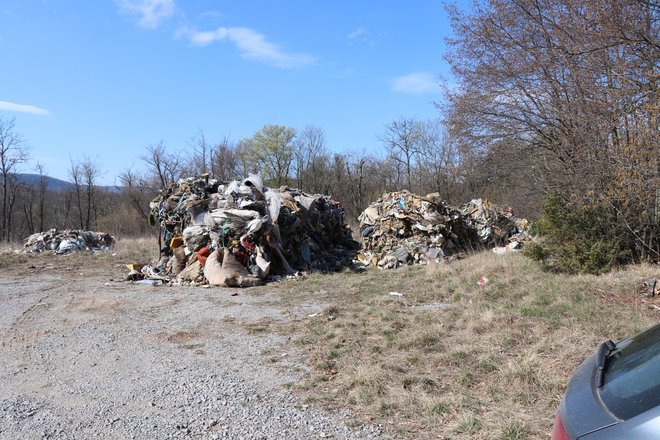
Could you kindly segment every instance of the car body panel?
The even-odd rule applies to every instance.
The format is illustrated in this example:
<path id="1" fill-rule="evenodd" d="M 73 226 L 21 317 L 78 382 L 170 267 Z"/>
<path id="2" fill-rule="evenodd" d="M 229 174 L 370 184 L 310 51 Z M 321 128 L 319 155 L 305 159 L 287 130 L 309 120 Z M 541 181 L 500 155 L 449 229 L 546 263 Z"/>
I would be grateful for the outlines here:
<path id="1" fill-rule="evenodd" d="M 593 382 L 593 378 L 596 362 L 596 356 L 592 355 L 580 365 L 569 382 L 564 398 L 560 407 L 560 411 L 565 429 L 570 438 L 575 439 L 594 431 L 599 430 L 619 422 L 601 406 L 595 394 Z"/>
<path id="2" fill-rule="evenodd" d="M 579 437 L 578 440 L 647 440 L 660 438 L 660 407 L 656 407 L 637 416 L 607 428 Z"/>
<path id="3" fill-rule="evenodd" d="M 660 385 L 660 376 L 658 372 L 658 360 L 660 356 L 660 323 L 646 331 L 635 336 L 619 341 L 605 363 L 605 380 L 601 387 L 597 387 L 598 373 L 598 354 L 602 347 L 579 366 L 570 380 L 559 408 L 560 425 L 570 440 L 637 440 L 660 439 L 660 407 L 657 390 Z M 611 376 L 607 376 L 608 363 L 611 370 Z"/>

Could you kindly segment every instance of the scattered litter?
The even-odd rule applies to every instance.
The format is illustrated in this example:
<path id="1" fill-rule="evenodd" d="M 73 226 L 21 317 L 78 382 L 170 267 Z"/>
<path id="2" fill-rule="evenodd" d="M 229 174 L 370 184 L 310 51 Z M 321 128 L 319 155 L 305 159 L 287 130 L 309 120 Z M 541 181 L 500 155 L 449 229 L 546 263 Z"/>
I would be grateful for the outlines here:
<path id="1" fill-rule="evenodd" d="M 520 252 L 521 250 L 519 247 L 519 243 L 516 241 L 512 241 L 505 246 L 497 246 L 492 249 L 492 252 L 498 255 L 503 255 L 507 253 L 514 252 Z"/>
<path id="2" fill-rule="evenodd" d="M 483 276 L 482 277 L 481 276 L 477 282 L 477 284 L 480 286 L 485 286 L 490 284 L 490 280 L 487 277 Z"/>
<path id="3" fill-rule="evenodd" d="M 130 264 L 126 264 L 126 266 L 129 270 L 130 271 L 135 271 L 139 272 L 146 264 L 147 263 L 132 263 Z"/>
<path id="4" fill-rule="evenodd" d="M 322 316 L 322 313 L 315 313 L 308 315 L 309 318 L 313 318 L 317 317 Z"/>
<path id="5" fill-rule="evenodd" d="M 656 311 L 660 311 L 660 306 L 654 303 L 657 303 L 660 297 L 660 283 L 657 278 L 650 278 L 640 283 L 640 294 L 644 296 L 640 301 L 649 308 Z"/>
<path id="6" fill-rule="evenodd" d="M 390 297 L 391 296 L 395 296 L 402 297 L 403 295 L 404 294 L 396 291 L 393 291 L 389 292 Z"/>
<path id="7" fill-rule="evenodd" d="M 64 254 L 72 251 L 89 250 L 100 251 L 98 250 L 109 251 L 116 241 L 111 235 L 103 232 L 99 232 L 67 229 L 60 231 L 56 229 L 51 229 L 46 232 L 39 232 L 31 235 L 24 240 L 24 252 L 38 252 L 51 251 L 56 254 Z"/>
<path id="8" fill-rule="evenodd" d="M 660 284 L 656 278 L 652 278 L 647 280 L 642 283 L 642 288 L 644 292 L 644 297 L 650 298 L 660 294 Z"/>
<path id="9" fill-rule="evenodd" d="M 127 276 L 126 279 L 128 281 L 138 281 L 144 279 L 144 274 L 136 270 L 131 270 Z"/>
<path id="10" fill-rule="evenodd" d="M 324 195 L 311 195 L 284 186 L 276 190 L 264 186 L 259 176 L 251 175 L 242 181 L 220 183 L 206 174 L 196 178 L 181 179 L 163 191 L 151 204 L 150 223 L 160 223 L 160 259 L 139 269 L 147 278 L 194 285 L 220 285 L 232 287 L 249 287 L 285 277 L 296 276 L 305 271 L 337 271 L 351 263 L 358 245 L 352 238 L 350 230 L 344 221 L 343 209 L 340 203 Z"/>
<path id="11" fill-rule="evenodd" d="M 425 264 L 444 261 L 461 256 L 473 249 L 500 247 L 511 250 L 520 248 L 523 242 L 529 240 L 528 230 L 530 225 L 526 220 L 514 218 L 511 208 L 501 210 L 487 200 L 475 199 L 458 208 L 452 207 L 442 200 L 438 193 L 429 194 L 423 197 L 404 191 L 387 193 L 363 211 L 359 218 L 360 222 L 360 235 L 363 246 L 362 250 L 357 256 L 357 263 L 366 266 L 373 265 L 386 270 L 409 264 Z"/>
<path id="12" fill-rule="evenodd" d="M 155 280 L 147 279 L 143 279 L 135 282 L 135 284 L 149 285 L 154 286 L 160 286 L 164 283 L 163 282 L 162 280 L 154 279 Z"/>

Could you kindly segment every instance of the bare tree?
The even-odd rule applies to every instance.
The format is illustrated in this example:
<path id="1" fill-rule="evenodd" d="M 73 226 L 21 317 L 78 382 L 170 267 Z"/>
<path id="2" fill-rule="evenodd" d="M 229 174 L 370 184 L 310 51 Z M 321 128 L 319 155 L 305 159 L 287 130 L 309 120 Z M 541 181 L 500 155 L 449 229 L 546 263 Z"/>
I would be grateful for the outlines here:
<path id="1" fill-rule="evenodd" d="M 53 217 L 55 225 L 65 228 L 72 227 L 75 222 L 71 217 L 72 215 L 72 209 L 74 194 L 74 192 L 68 191 L 59 191 L 55 194 L 54 213 Z"/>
<path id="2" fill-rule="evenodd" d="M 621 224 L 613 226 L 634 236 L 636 244 L 629 246 L 634 255 L 658 259 L 660 226 L 653 214 L 657 209 L 657 189 L 660 185 L 659 125 L 660 31 L 660 4 L 656 1 L 620 0 L 490 0 L 476 2 L 469 14 L 450 7 L 454 37 L 448 41 L 453 49 L 447 58 L 461 86 L 448 91 L 445 112 L 453 138 L 476 159 L 495 158 L 492 167 L 518 167 L 518 180 L 539 183 L 538 191 L 559 191 L 613 207 Z M 511 175 L 510 170 L 499 168 L 493 177 Z M 509 164 L 503 160 L 508 149 Z"/>
<path id="3" fill-rule="evenodd" d="M 240 161 L 239 154 L 235 145 L 231 143 L 228 136 L 227 136 L 222 139 L 222 141 L 213 146 L 211 157 L 211 174 L 217 179 L 224 182 L 240 177 L 239 166 Z"/>
<path id="4" fill-rule="evenodd" d="M 91 229 L 92 225 L 96 226 L 96 221 L 98 217 L 97 192 L 97 181 L 100 174 L 100 169 L 98 164 L 87 158 L 82 162 L 82 174 L 86 192 L 86 221 L 85 225 L 87 230 Z"/>
<path id="5" fill-rule="evenodd" d="M 35 187 L 31 185 L 22 183 L 20 186 L 21 199 L 24 216 L 25 226 L 26 233 L 29 234 L 36 232 L 35 227 L 34 215 L 34 211 L 36 195 L 37 191 Z"/>
<path id="6" fill-rule="evenodd" d="M 19 165 L 27 161 L 28 157 L 27 148 L 27 144 L 21 135 L 15 131 L 15 119 L 4 120 L 0 118 L 0 176 L 2 188 L 2 204 L 0 214 L 0 240 L 6 241 L 11 240 L 13 207 L 16 199 L 16 178 L 15 174 Z"/>
<path id="7" fill-rule="evenodd" d="M 413 191 L 412 178 L 412 173 L 420 154 L 420 149 L 419 122 L 413 119 L 401 117 L 400 119 L 385 125 L 385 133 L 380 136 L 380 140 L 384 143 L 391 159 L 399 163 L 403 166 L 405 173 L 405 183 L 409 190 Z"/>
<path id="8" fill-rule="evenodd" d="M 43 164 L 37 161 L 36 168 L 39 174 L 39 179 L 37 188 L 38 192 L 37 197 L 38 225 L 38 231 L 44 231 L 45 219 L 45 208 L 47 189 L 47 181 L 45 173 L 45 168 Z"/>
<path id="9" fill-rule="evenodd" d="M 83 180 L 82 173 L 82 169 L 81 165 L 73 160 L 73 158 L 70 158 L 70 163 L 69 176 L 72 181 L 74 188 L 77 204 L 78 220 L 79 220 L 78 224 L 80 229 L 84 229 L 83 206 L 83 192 L 84 192 L 82 180 Z"/>
<path id="10" fill-rule="evenodd" d="M 135 171 L 129 167 L 121 172 L 118 177 L 122 194 L 129 204 L 141 218 L 146 219 L 148 214 L 147 207 L 149 198 L 153 196 L 151 192 L 146 190 L 147 186 L 143 178 Z"/>
<path id="11" fill-rule="evenodd" d="M 346 176 L 350 184 L 343 192 L 342 199 L 345 202 L 347 211 L 352 222 L 357 223 L 358 216 L 371 202 L 383 192 L 382 183 L 377 178 L 377 170 L 380 165 L 374 158 L 364 153 L 350 156 L 346 162 Z"/>
<path id="12" fill-rule="evenodd" d="M 69 175 L 73 182 L 76 197 L 79 225 L 80 229 L 91 230 L 96 224 L 96 220 L 98 217 L 97 194 L 97 181 L 100 173 L 100 169 L 97 163 L 88 158 L 84 158 L 81 162 L 77 162 L 71 159 L 71 166 L 69 171 Z"/>
<path id="13" fill-rule="evenodd" d="M 419 160 L 417 173 L 420 188 L 425 190 L 419 192 L 439 192 L 448 200 L 452 200 L 457 203 L 462 202 L 459 192 L 461 155 L 454 141 L 447 133 L 444 126 L 440 121 L 433 120 L 419 121 Z"/>
<path id="14" fill-rule="evenodd" d="M 194 152 L 192 166 L 195 172 L 202 174 L 204 174 L 210 171 L 213 152 L 213 147 L 207 144 L 204 132 L 201 128 L 198 131 L 198 135 L 190 140 L 189 144 L 192 148 Z"/>
<path id="15" fill-rule="evenodd" d="M 322 128 L 313 126 L 307 126 L 297 134 L 294 146 L 295 168 L 297 187 L 303 190 L 312 191 L 319 191 L 323 177 L 324 166 L 327 161 L 326 144 L 326 138 L 325 133 Z"/>
<path id="16" fill-rule="evenodd" d="M 142 156 L 142 160 L 146 163 L 149 173 L 148 179 L 153 187 L 157 189 L 162 189 L 166 188 L 173 182 L 182 177 L 185 172 L 184 162 L 179 155 L 167 152 L 162 140 L 156 144 L 151 144 L 146 147 L 147 153 Z"/>

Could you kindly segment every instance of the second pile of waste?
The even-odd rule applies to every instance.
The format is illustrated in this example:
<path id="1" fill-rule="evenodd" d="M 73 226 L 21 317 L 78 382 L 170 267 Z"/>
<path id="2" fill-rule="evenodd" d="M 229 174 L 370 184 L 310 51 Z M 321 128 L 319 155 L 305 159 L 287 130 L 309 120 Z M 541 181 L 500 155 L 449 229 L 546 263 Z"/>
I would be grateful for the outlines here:
<path id="1" fill-rule="evenodd" d="M 360 214 L 360 232 L 363 247 L 357 259 L 366 265 L 372 265 L 387 269 L 395 268 L 405 264 L 439 261 L 444 258 L 472 250 L 490 248 L 502 252 L 520 247 L 521 243 L 529 239 L 527 232 L 529 224 L 525 219 L 516 219 L 510 209 L 501 210 L 487 201 L 475 199 L 457 208 L 450 206 L 435 193 L 422 197 L 406 191 L 385 194 Z"/>
<path id="2" fill-rule="evenodd" d="M 114 245 L 115 241 L 114 237 L 103 232 L 99 232 L 67 229 L 65 230 L 51 229 L 48 231 L 35 233 L 26 238 L 24 244 L 25 252 L 39 252 L 52 251 L 57 254 L 64 254 L 72 251 L 89 250 L 108 250 Z"/>
<path id="3" fill-rule="evenodd" d="M 295 274 L 299 271 L 335 271 L 350 263 L 358 247 L 344 221 L 343 209 L 339 203 L 324 195 L 311 195 L 285 187 L 275 190 L 264 186 L 260 177 L 253 175 L 240 182 L 221 183 L 205 175 L 199 178 L 182 179 L 173 184 L 151 203 L 151 220 L 160 224 L 161 257 L 158 262 L 145 266 L 138 272 L 136 266 L 129 277 L 159 279 L 181 283 L 220 285 L 243 287 L 258 285 L 269 277 Z"/>

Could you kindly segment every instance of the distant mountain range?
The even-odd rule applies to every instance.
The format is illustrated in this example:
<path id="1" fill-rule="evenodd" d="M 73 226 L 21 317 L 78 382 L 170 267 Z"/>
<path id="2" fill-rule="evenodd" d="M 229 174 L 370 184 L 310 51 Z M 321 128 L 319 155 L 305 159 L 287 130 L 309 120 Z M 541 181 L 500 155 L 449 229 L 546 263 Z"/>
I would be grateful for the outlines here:
<path id="1" fill-rule="evenodd" d="M 73 183 L 48 176 L 43 176 L 46 181 L 46 190 L 55 192 L 60 191 L 64 192 L 75 191 L 75 186 Z M 42 176 L 37 174 L 21 173 L 16 175 L 19 183 L 22 183 L 30 186 L 37 187 L 39 186 Z M 118 193 L 122 191 L 122 187 L 112 186 L 97 186 L 101 189 L 113 193 Z M 0 183 L 2 180 L 0 177 Z"/>

